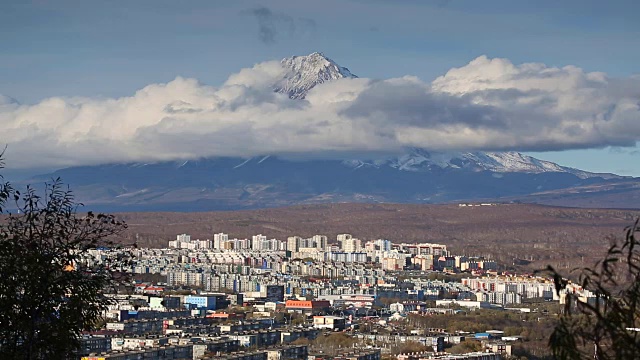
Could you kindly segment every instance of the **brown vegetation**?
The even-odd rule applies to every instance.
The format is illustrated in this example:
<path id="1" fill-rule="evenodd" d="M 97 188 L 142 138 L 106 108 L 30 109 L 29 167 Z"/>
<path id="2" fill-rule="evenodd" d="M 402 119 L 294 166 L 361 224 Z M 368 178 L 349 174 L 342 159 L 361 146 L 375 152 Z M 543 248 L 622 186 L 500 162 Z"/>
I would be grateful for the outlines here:
<path id="1" fill-rule="evenodd" d="M 337 233 L 350 233 L 361 239 L 387 238 L 395 242 L 438 242 L 446 244 L 457 254 L 481 255 L 508 266 L 515 264 L 521 268 L 538 269 L 550 264 L 560 269 L 592 264 L 609 245 L 606 237 L 612 235 L 622 235 L 622 229 L 640 215 L 640 210 L 580 209 L 521 204 L 469 207 L 460 207 L 453 205 L 359 204 L 324 204 L 244 211 L 181 213 L 123 213 L 118 216 L 128 223 L 129 228 L 125 237 L 127 241 L 135 240 L 137 234 L 139 246 L 164 247 L 176 234 L 189 233 L 194 238 L 212 238 L 214 233 L 221 232 L 229 233 L 231 237 L 245 238 L 260 233 L 270 237 L 283 239 L 290 235 L 310 236 L 323 233 L 333 239 Z"/>
<path id="2" fill-rule="evenodd" d="M 407 341 L 391 348 L 391 353 L 397 355 L 397 354 L 416 353 L 429 352 L 433 352 L 433 349 L 419 342 L 415 341 Z"/>
<path id="3" fill-rule="evenodd" d="M 482 349 L 480 342 L 473 340 L 473 333 L 484 332 L 490 330 L 502 330 L 506 336 L 516 336 L 522 338 L 514 346 L 514 351 L 519 354 L 531 359 L 549 357 L 551 353 L 547 346 L 549 337 L 557 323 L 557 315 L 560 310 L 560 305 L 553 303 L 540 303 L 535 306 L 537 312 L 523 313 L 494 310 L 467 311 L 452 315 L 409 315 L 408 324 L 412 327 L 419 329 L 430 328 L 446 328 L 451 334 L 461 331 L 470 332 L 467 340 L 446 351 L 453 353 L 462 353 L 472 351 L 477 351 Z"/>
<path id="4" fill-rule="evenodd" d="M 344 333 L 334 333 L 326 334 L 326 333 L 320 335 L 310 343 L 312 351 L 332 356 L 334 356 L 346 349 L 352 348 L 356 342 L 354 338 Z"/>

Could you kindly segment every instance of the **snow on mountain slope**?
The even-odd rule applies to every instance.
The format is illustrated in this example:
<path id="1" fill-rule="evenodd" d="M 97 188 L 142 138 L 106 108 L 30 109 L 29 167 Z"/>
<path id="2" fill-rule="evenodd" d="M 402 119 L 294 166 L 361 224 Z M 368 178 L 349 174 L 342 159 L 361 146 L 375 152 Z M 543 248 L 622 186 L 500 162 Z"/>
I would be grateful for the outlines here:
<path id="1" fill-rule="evenodd" d="M 486 170 L 501 172 L 531 172 L 535 173 L 542 172 L 565 172 L 564 168 L 554 163 L 533 158 L 517 152 L 488 152 L 484 153 L 480 152 L 466 153 L 463 156 L 481 166 Z"/>
<path id="2" fill-rule="evenodd" d="M 273 87 L 276 92 L 287 94 L 291 99 L 304 99 L 308 91 L 317 85 L 325 82 L 343 78 L 357 78 L 346 68 L 340 66 L 330 59 L 318 52 L 305 56 L 295 56 L 283 59 L 281 63 L 287 70 L 285 77 Z"/>
<path id="3" fill-rule="evenodd" d="M 538 159 L 518 152 L 475 152 L 473 153 L 466 153 L 462 155 L 479 165 L 485 170 L 497 172 L 518 172 L 531 173 L 558 172 L 571 173 L 582 179 L 598 176 L 602 177 L 608 174 L 599 174 L 587 172 L 572 168 L 562 166 L 552 162 Z"/>
<path id="4" fill-rule="evenodd" d="M 378 167 L 386 166 L 404 171 L 422 172 L 440 169 L 476 171 L 489 171 L 499 173 L 528 173 L 535 174 L 552 172 L 572 174 L 582 179 L 594 177 L 613 178 L 620 178 L 616 175 L 592 173 L 559 165 L 555 163 L 539 159 L 516 152 L 430 152 L 426 150 L 414 148 L 401 155 L 390 159 L 369 161 L 359 160 L 350 160 L 342 162 L 347 166 L 356 169 L 363 167 Z"/>

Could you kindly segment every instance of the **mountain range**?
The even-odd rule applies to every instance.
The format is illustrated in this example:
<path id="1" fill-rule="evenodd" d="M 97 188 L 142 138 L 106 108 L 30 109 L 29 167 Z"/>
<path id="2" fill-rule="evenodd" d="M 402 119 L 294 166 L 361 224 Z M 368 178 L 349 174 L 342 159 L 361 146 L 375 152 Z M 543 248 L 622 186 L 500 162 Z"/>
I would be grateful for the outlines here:
<path id="1" fill-rule="evenodd" d="M 610 174 L 593 173 L 560 165 L 515 152 L 433 152 L 417 148 L 407 148 L 403 153 L 368 159 L 364 156 L 352 159 L 330 160 L 301 160 L 268 155 L 248 158 L 220 157 L 174 162 L 136 163 L 70 167 L 24 181 L 37 184 L 58 177 L 71 186 L 78 200 L 94 208 L 107 211 L 194 211 L 256 208 L 330 202 L 374 202 L 435 203 L 461 201 L 522 201 L 595 207 L 639 207 L 640 183 L 637 179 Z M 343 78 L 357 78 L 351 72 L 320 53 L 282 59 L 285 75 L 273 85 L 274 91 L 288 95 L 292 99 L 304 99 L 308 92 L 318 84 Z M 615 194 L 617 201 L 606 201 L 609 194 Z"/>

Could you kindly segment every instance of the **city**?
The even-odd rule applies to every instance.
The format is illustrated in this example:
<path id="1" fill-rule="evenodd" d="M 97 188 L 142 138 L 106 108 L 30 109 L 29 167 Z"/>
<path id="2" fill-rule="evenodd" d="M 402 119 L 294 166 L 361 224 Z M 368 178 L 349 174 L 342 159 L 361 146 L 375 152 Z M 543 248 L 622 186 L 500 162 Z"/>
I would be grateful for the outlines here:
<path id="1" fill-rule="evenodd" d="M 192 0 L 183 2 L 162 0 L 1 0 L 0 13 L 0 360 L 640 360 L 640 160 L 640 2 L 627 0 L 462 1 L 458 0 Z"/>
<path id="2" fill-rule="evenodd" d="M 499 264 L 488 259 L 455 255 L 445 245 L 428 243 L 397 243 L 384 239 L 363 241 L 349 234 L 339 234 L 335 240 L 319 234 L 309 238 L 290 236 L 286 240 L 270 239 L 261 234 L 245 239 L 230 238 L 228 234 L 216 233 L 209 239 L 193 239 L 187 234 L 179 234 L 162 249 L 137 248 L 88 250 L 85 260 L 92 267 L 124 253 L 130 253 L 132 260 L 128 271 L 134 280 L 127 286 L 129 294 L 109 294 L 114 301 L 104 315 L 104 329 L 83 334 L 82 359 L 135 359 L 162 353 L 162 358 L 279 359 L 347 359 L 370 360 L 396 358 L 400 360 L 421 359 L 500 359 L 514 356 L 513 350 L 529 341 L 511 327 L 490 328 L 481 324 L 467 329 L 425 327 L 426 319 L 485 311 L 507 313 L 532 319 L 549 316 L 549 304 L 564 304 L 565 292 L 556 292 L 552 279 L 527 275 L 510 274 L 499 271 Z M 570 290 L 586 302 L 596 302 L 595 294 L 574 285 Z M 347 344 L 342 348 L 327 346 L 322 338 L 335 338 Z"/>

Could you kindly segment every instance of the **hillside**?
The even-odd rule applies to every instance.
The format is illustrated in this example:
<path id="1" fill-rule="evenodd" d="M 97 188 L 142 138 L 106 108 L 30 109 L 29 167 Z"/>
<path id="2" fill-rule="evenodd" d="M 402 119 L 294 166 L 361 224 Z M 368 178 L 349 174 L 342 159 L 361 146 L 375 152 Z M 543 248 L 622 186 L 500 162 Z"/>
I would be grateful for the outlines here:
<path id="1" fill-rule="evenodd" d="M 474 254 L 492 257 L 504 264 L 520 263 L 527 264 L 529 269 L 541 268 L 548 264 L 568 268 L 589 264 L 601 255 L 608 245 L 605 238 L 610 235 L 622 236 L 624 228 L 640 215 L 640 210 L 578 209 L 519 204 L 471 207 L 460 207 L 456 205 L 357 204 L 321 204 L 269 209 L 225 212 L 175 213 L 123 213 L 118 215 L 129 223 L 125 241 L 132 241 L 137 233 L 140 246 L 162 247 L 177 234 L 188 233 L 194 238 L 211 238 L 214 232 L 227 232 L 232 237 L 244 238 L 260 233 L 270 237 L 283 239 L 291 235 L 310 236 L 323 233 L 334 239 L 336 234 L 348 232 L 361 239 L 387 238 L 395 242 L 442 242 L 459 254 Z"/>

